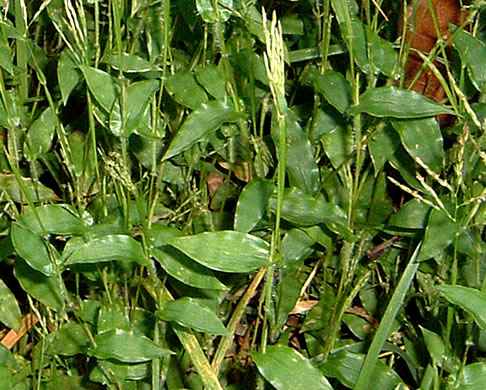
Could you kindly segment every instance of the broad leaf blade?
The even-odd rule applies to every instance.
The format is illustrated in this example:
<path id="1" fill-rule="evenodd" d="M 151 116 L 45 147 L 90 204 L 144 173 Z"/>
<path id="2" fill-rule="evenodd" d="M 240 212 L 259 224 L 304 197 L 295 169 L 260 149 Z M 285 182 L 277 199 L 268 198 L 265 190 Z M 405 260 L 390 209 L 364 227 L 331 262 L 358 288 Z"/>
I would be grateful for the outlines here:
<path id="1" fill-rule="evenodd" d="M 199 300 L 188 297 L 184 297 L 168 303 L 160 310 L 155 313 L 160 318 L 166 321 L 173 321 L 178 323 L 179 325 L 192 328 L 198 331 L 218 335 L 229 335 L 227 330 L 217 315 L 208 307 Z"/>
<path id="2" fill-rule="evenodd" d="M 211 270 L 194 261 L 179 251 L 169 246 L 165 246 L 161 248 L 156 248 L 151 251 L 154 257 L 168 274 L 174 278 L 190 286 L 203 289 L 208 289 L 225 290 L 227 287 L 218 280 Z"/>
<path id="3" fill-rule="evenodd" d="M 408 119 L 429 117 L 441 114 L 447 114 L 454 115 L 455 112 L 441 104 L 435 102 L 414 91 L 406 90 L 393 87 L 383 87 L 379 88 L 368 89 L 360 97 L 359 105 L 351 107 L 347 112 L 352 115 L 364 112 L 377 117 L 388 117 Z"/>
<path id="4" fill-rule="evenodd" d="M 267 347 L 267 353 L 253 352 L 252 356 L 261 374 L 278 390 L 332 390 L 331 386 L 327 380 L 320 371 L 298 352 L 286 346 L 278 345 Z"/>
<path id="5" fill-rule="evenodd" d="M 437 256 L 445 250 L 452 242 L 456 234 L 455 224 L 443 210 L 432 209 L 430 213 L 425 233 L 422 249 L 420 254 L 419 261 L 426 260 Z"/>
<path id="6" fill-rule="evenodd" d="M 228 101 L 224 100 L 219 100 L 203 104 L 189 115 L 182 125 L 173 139 L 163 159 L 166 160 L 184 151 L 202 139 L 211 132 L 216 130 L 227 122 L 234 122 L 242 118 L 243 115 L 235 111 Z"/>
<path id="7" fill-rule="evenodd" d="M 443 295 L 454 304 L 458 305 L 472 315 L 479 326 L 484 330 L 486 329 L 486 293 L 476 289 L 462 286 L 455 286 L 446 285 L 434 287 Z"/>
<path id="8" fill-rule="evenodd" d="M 435 118 L 427 118 L 429 119 L 392 121 L 392 125 L 400 135 L 402 144 L 409 154 L 415 159 L 419 158 L 429 167 L 436 172 L 441 173 L 444 162 L 443 140 L 439 125 Z"/>
<path id="9" fill-rule="evenodd" d="M 51 276 L 53 269 L 51 260 L 47 249 L 46 244 L 40 235 L 25 227 L 17 223 L 13 223 L 11 227 L 10 234 L 11 241 L 17 253 L 34 269 L 40 272 L 46 276 Z"/>
<path id="10" fill-rule="evenodd" d="M 111 112 L 112 108 L 119 93 L 119 87 L 114 78 L 109 74 L 101 70 L 84 65 L 79 66 L 83 74 L 90 91 L 98 103 L 107 113 Z"/>
<path id="11" fill-rule="evenodd" d="M 72 212 L 68 205 L 58 204 L 52 204 L 36 207 L 35 210 L 29 210 L 19 218 L 19 222 L 33 231 L 40 234 L 44 234 L 69 235 L 74 234 L 79 235 L 85 233 L 88 229 L 83 220 Z M 39 219 L 42 223 L 41 227 L 39 223 Z"/>
<path id="12" fill-rule="evenodd" d="M 486 61 L 486 47 L 483 42 L 482 42 L 468 32 L 461 30 L 454 37 L 453 42 L 454 46 L 458 51 L 463 62 L 466 66 L 471 80 L 476 88 L 480 91 L 485 92 L 486 90 L 486 69 L 484 65 Z"/>
<path id="13" fill-rule="evenodd" d="M 342 384 L 349 388 L 353 388 L 356 382 L 363 364 L 364 358 L 364 354 L 353 353 L 346 349 L 335 353 L 331 354 L 326 362 L 320 368 L 324 375 L 337 378 Z M 397 373 L 379 359 L 373 371 L 373 390 L 387 390 L 396 389 L 401 380 Z"/>
<path id="14" fill-rule="evenodd" d="M 142 248 L 139 242 L 128 235 L 114 234 L 92 240 L 83 245 L 66 259 L 65 265 L 94 263 L 119 260 L 117 261 L 136 262 L 141 265 L 149 265 L 148 261 L 145 256 Z"/>
<path id="15" fill-rule="evenodd" d="M 95 337 L 96 347 L 90 350 L 87 354 L 102 359 L 115 359 L 124 362 L 131 363 L 135 363 L 147 361 L 169 355 L 171 351 L 159 346 L 151 340 L 144 336 L 117 329 L 101 333 Z"/>
<path id="16" fill-rule="evenodd" d="M 282 211 L 282 218 L 296 225 L 305 226 L 310 226 L 324 223 L 333 232 L 346 236 L 353 235 L 347 226 L 347 217 L 345 212 L 338 206 L 315 198 L 311 195 L 296 188 L 285 189 Z M 270 207 L 274 213 L 276 209 L 276 198 L 274 195 L 270 201 Z"/>
<path id="17" fill-rule="evenodd" d="M 352 105 L 352 90 L 351 86 L 342 73 L 330 70 L 326 70 L 323 74 L 313 74 L 313 84 L 316 91 L 322 94 L 329 103 L 341 113 L 343 113 Z"/>
<path id="18" fill-rule="evenodd" d="M 254 179 L 245 186 L 240 194 L 236 208 L 234 224 L 234 229 L 238 231 L 246 233 L 250 231 L 258 224 L 268 208 L 269 200 L 274 187 L 272 182 L 257 178 Z"/>
<path id="19" fill-rule="evenodd" d="M 13 329 L 18 332 L 20 327 L 21 327 L 22 317 L 18 303 L 14 295 L 4 282 L 0 278 L 0 322 L 1 322 L 8 327 Z"/>
<path id="20" fill-rule="evenodd" d="M 64 307 L 64 299 L 63 290 L 66 288 L 62 286 L 62 279 L 54 276 L 55 275 L 48 277 L 28 266 L 26 262 L 19 259 L 15 263 L 14 269 L 16 278 L 19 282 L 23 290 L 40 302 L 58 312 L 62 311 Z"/>
<path id="21" fill-rule="evenodd" d="M 265 266 L 269 264 L 269 244 L 265 241 L 257 237 L 244 233 L 233 231 L 219 231 L 215 232 L 206 232 L 191 236 L 177 237 L 172 240 L 168 243 L 178 249 L 199 263 L 211 269 L 225 272 L 246 273 Z"/>

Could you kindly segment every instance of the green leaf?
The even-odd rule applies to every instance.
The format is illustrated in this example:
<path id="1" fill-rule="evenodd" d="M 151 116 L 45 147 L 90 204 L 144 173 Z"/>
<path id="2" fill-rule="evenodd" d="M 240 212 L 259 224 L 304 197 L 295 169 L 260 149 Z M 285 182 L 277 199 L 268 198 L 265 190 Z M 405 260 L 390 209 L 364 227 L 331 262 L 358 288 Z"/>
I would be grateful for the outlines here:
<path id="1" fill-rule="evenodd" d="M 323 74 L 314 73 L 312 79 L 315 90 L 323 95 L 328 102 L 341 113 L 343 113 L 352 105 L 352 91 L 351 86 L 342 73 L 330 70 L 326 70 Z"/>
<path id="2" fill-rule="evenodd" d="M 397 53 L 392 44 L 388 41 L 382 38 L 369 26 L 365 24 L 365 29 L 370 57 L 374 67 L 375 73 L 380 72 L 389 77 L 392 77 L 395 66 L 398 59 Z"/>
<path id="3" fill-rule="evenodd" d="M 173 301 L 167 302 L 164 307 L 156 312 L 156 316 L 166 321 L 172 321 L 177 323 L 182 326 L 191 328 L 201 332 L 217 335 L 228 335 L 228 332 L 217 314 L 199 300 L 188 297 L 184 297 Z"/>
<path id="4" fill-rule="evenodd" d="M 98 334 L 95 338 L 96 347 L 88 351 L 88 354 L 99 359 L 114 359 L 128 363 L 137 363 L 151 360 L 172 354 L 171 351 L 159 346 L 147 337 L 117 329 Z"/>
<path id="5" fill-rule="evenodd" d="M 453 44 L 458 51 L 463 63 L 467 68 L 470 79 L 478 91 L 486 92 L 486 70 L 484 66 L 486 59 L 486 45 L 478 39 L 462 29 L 456 34 L 454 34 Z M 452 31 L 457 30 L 454 27 Z"/>
<path id="6" fill-rule="evenodd" d="M 116 261 L 135 262 L 141 265 L 150 265 L 139 242 L 127 235 L 114 234 L 88 241 L 67 258 L 64 265 L 79 264 L 83 264 L 96 263 L 110 261 Z"/>
<path id="7" fill-rule="evenodd" d="M 56 121 L 56 115 L 49 107 L 35 120 L 27 131 L 26 138 L 24 145 L 24 154 L 28 160 L 32 161 L 48 151 L 51 145 L 55 131 Z"/>
<path id="8" fill-rule="evenodd" d="M 282 240 L 281 247 L 281 255 L 284 262 L 284 265 L 290 267 L 295 263 L 305 259 L 307 257 L 313 252 L 312 246 L 316 243 L 316 240 L 308 235 L 306 232 L 300 229 L 293 228 L 287 232 Z"/>
<path id="9" fill-rule="evenodd" d="M 435 118 L 427 118 L 429 119 L 392 121 L 393 126 L 400 135 L 402 144 L 409 154 L 415 159 L 419 158 L 430 168 L 437 173 L 441 173 L 444 162 L 443 140 L 439 125 Z"/>
<path id="10" fill-rule="evenodd" d="M 197 109 L 203 104 L 209 102 L 206 94 L 202 87 L 197 83 L 192 72 L 185 70 L 169 76 L 165 84 L 167 89 L 177 103 L 192 109 Z"/>
<path id="11" fill-rule="evenodd" d="M 32 268 L 25 262 L 18 258 L 14 266 L 15 275 L 23 290 L 36 299 L 48 307 L 58 312 L 62 312 L 64 308 L 64 300 L 63 289 L 66 288 L 62 286 L 63 282 L 61 278 L 54 275 L 48 277 Z"/>
<path id="12" fill-rule="evenodd" d="M 100 106 L 108 113 L 111 111 L 116 100 L 120 93 L 120 89 L 115 79 L 109 74 L 101 70 L 84 65 L 79 65 L 90 91 Z"/>
<path id="13" fill-rule="evenodd" d="M 71 52 L 70 49 L 66 48 L 62 52 L 59 58 L 57 69 L 57 72 L 60 90 L 61 90 L 62 100 L 63 104 L 66 105 L 68 99 L 73 90 L 76 86 L 80 79 L 82 74 L 79 68 L 75 58 Z"/>
<path id="14" fill-rule="evenodd" d="M 12 60 L 12 54 L 10 53 L 10 49 L 6 35 L 2 32 L 0 35 L 0 67 L 1 67 L 6 70 L 9 74 L 13 75 L 14 71 L 14 66 Z"/>
<path id="15" fill-rule="evenodd" d="M 208 289 L 225 290 L 226 286 L 219 281 L 211 270 L 201 265 L 175 249 L 168 246 L 160 248 L 156 248 L 152 250 L 152 254 L 166 272 L 174 278 L 190 286 L 203 289 Z"/>
<path id="16" fill-rule="evenodd" d="M 216 130 L 222 126 L 225 122 L 236 122 L 244 116 L 240 113 L 236 112 L 227 100 L 219 100 L 203 104 L 197 109 L 188 115 L 186 119 L 175 135 L 163 159 L 166 160 L 184 151 L 202 139 L 211 132 Z"/>
<path id="17" fill-rule="evenodd" d="M 56 200 L 56 196 L 51 189 L 36 181 L 30 178 L 24 178 L 23 176 L 22 181 L 23 185 L 34 202 L 44 202 Z M 26 204 L 26 199 L 21 187 L 13 174 L 0 174 L 0 191 L 4 189 L 15 202 Z"/>
<path id="18" fill-rule="evenodd" d="M 45 242 L 40 235 L 18 223 L 13 223 L 11 227 L 10 234 L 11 241 L 17 253 L 34 269 L 40 272 L 46 276 L 50 276 L 53 272 L 52 263 Z"/>
<path id="19" fill-rule="evenodd" d="M 198 12 L 206 24 L 207 23 L 226 22 L 231 15 L 231 11 L 230 11 L 233 7 L 233 0 L 218 0 L 219 5 L 216 13 L 211 0 L 196 0 L 196 7 Z"/>
<path id="20" fill-rule="evenodd" d="M 446 114 L 455 115 L 454 111 L 441 104 L 435 102 L 414 91 L 406 90 L 392 87 L 384 87 L 369 89 L 364 92 L 360 97 L 360 101 L 358 105 L 351 107 L 348 111 L 349 114 L 354 115 L 364 112 L 377 117 L 388 117 L 408 119 L 429 117 L 441 114 Z"/>
<path id="21" fill-rule="evenodd" d="M 217 67 L 213 64 L 209 64 L 196 70 L 196 76 L 197 80 L 206 90 L 212 96 L 217 99 L 223 99 L 227 96 L 225 82 L 222 69 Z"/>
<path id="22" fill-rule="evenodd" d="M 39 234 L 73 235 L 80 235 L 86 233 L 88 229 L 87 225 L 89 221 L 84 221 L 71 210 L 69 205 L 65 204 L 52 204 L 36 207 L 35 210 L 28 210 L 18 220 L 21 224 L 27 227 L 31 230 Z M 42 223 L 41 227 L 39 223 L 39 219 Z"/>
<path id="23" fill-rule="evenodd" d="M 111 112 L 109 120 L 110 131 L 117 136 L 129 137 L 135 130 L 140 127 L 140 123 L 143 118 L 143 114 L 150 102 L 150 99 L 158 89 L 160 85 L 159 81 L 155 80 L 146 80 L 144 81 L 136 82 L 129 85 L 126 90 L 125 111 L 125 122 L 123 125 L 122 112 L 120 105 L 120 100 L 116 99 L 115 103 Z"/>
<path id="24" fill-rule="evenodd" d="M 14 381 L 12 371 L 7 367 L 0 367 L 0 388 L 7 390 L 12 390 L 14 385 L 18 383 L 19 382 Z"/>
<path id="25" fill-rule="evenodd" d="M 403 205 L 398 212 L 392 215 L 389 221 L 390 225 L 403 228 L 410 229 L 421 229 L 425 228 L 427 224 L 428 218 L 431 208 L 430 206 L 416 199 L 412 199 Z"/>
<path id="26" fill-rule="evenodd" d="M 0 322 L 1 322 L 8 327 L 18 332 L 21 326 L 22 317 L 19 306 L 17 300 L 14 295 L 1 278 L 0 281 Z"/>
<path id="27" fill-rule="evenodd" d="M 349 388 L 353 388 L 357 380 L 360 371 L 362 367 L 365 355 L 351 352 L 347 349 L 331 354 L 326 362 L 320 368 L 324 375 L 337 378 L 343 385 Z M 379 359 L 373 371 L 373 390 L 389 390 L 396 389 L 396 386 L 402 382 L 398 374 L 384 363 Z"/>
<path id="28" fill-rule="evenodd" d="M 445 285 L 434 287 L 443 295 L 454 304 L 458 305 L 472 315 L 477 324 L 484 330 L 486 329 L 486 293 L 472 288 L 461 286 L 452 286 Z"/>
<path id="29" fill-rule="evenodd" d="M 127 331 L 127 332 L 131 330 L 130 317 L 129 312 L 129 308 L 122 303 L 118 302 L 112 302 L 109 304 L 103 304 L 97 313 L 96 330 L 97 328 L 98 333 L 101 333 L 115 329 Z"/>
<path id="30" fill-rule="evenodd" d="M 332 166 L 337 169 L 348 159 L 348 157 L 352 152 L 354 144 L 352 132 L 352 128 L 349 126 L 344 125 L 344 126 L 339 125 L 322 135 L 320 139 L 325 153 L 331 162 Z"/>
<path id="31" fill-rule="evenodd" d="M 425 260 L 436 257 L 446 249 L 452 242 L 456 234 L 455 223 L 448 216 L 445 211 L 441 210 L 432 209 L 430 213 L 426 229 L 419 261 Z"/>
<path id="32" fill-rule="evenodd" d="M 269 244 L 265 241 L 257 237 L 244 233 L 233 231 L 218 231 L 214 232 L 206 232 L 191 236 L 177 237 L 172 240 L 168 243 L 178 249 L 197 262 L 211 269 L 226 272 L 246 273 L 265 266 L 269 265 Z"/>
<path id="33" fill-rule="evenodd" d="M 87 348 L 91 346 L 91 343 L 86 331 L 82 325 L 77 323 L 70 323 L 48 335 L 49 341 L 47 353 L 53 355 L 73 356 L 77 354 L 86 353 Z"/>
<path id="34" fill-rule="evenodd" d="M 269 200 L 274 188 L 273 183 L 259 178 L 256 178 L 249 182 L 243 189 L 239 197 L 236 209 L 234 223 L 234 229 L 241 232 L 246 233 L 252 230 L 260 221 L 268 208 Z"/>
<path id="35" fill-rule="evenodd" d="M 278 390 L 332 390 L 331 386 L 327 380 L 316 367 L 315 367 L 305 358 L 295 350 L 283 345 L 275 345 L 273 346 L 268 346 L 266 353 L 253 352 L 252 356 L 260 372 L 264 377 L 268 381 Z"/>
<path id="36" fill-rule="evenodd" d="M 467 365 L 460 371 L 460 376 L 457 384 L 453 389 L 462 390 L 477 390 L 483 387 L 486 380 L 486 363 L 482 362 L 478 362 Z"/>
<path id="37" fill-rule="evenodd" d="M 148 61 L 136 55 L 127 53 L 122 53 L 121 56 L 117 54 L 112 53 L 107 55 L 103 57 L 102 61 L 108 64 L 117 70 L 121 70 L 126 73 L 135 73 L 158 72 L 162 72 L 162 70 L 159 66 L 155 65 Z"/>
<path id="38" fill-rule="evenodd" d="M 379 171 L 384 167 L 385 163 L 389 161 L 392 157 L 400 141 L 397 133 L 390 125 L 386 125 L 375 137 L 371 139 L 368 145 L 371 159 L 372 159 L 375 172 Z"/>
<path id="39" fill-rule="evenodd" d="M 311 195 L 296 188 L 286 188 L 284 194 L 284 198 L 282 210 L 282 218 L 294 224 L 302 226 L 310 226 L 323 223 L 332 231 L 341 235 L 348 236 L 353 235 L 347 226 L 347 217 L 345 212 L 338 206 L 315 198 Z M 270 200 L 270 209 L 275 213 L 277 202 L 275 193 Z"/>
<path id="40" fill-rule="evenodd" d="M 425 328 L 421 326 L 420 327 L 423 334 L 425 343 L 428 351 L 434 363 L 435 364 L 440 366 L 445 356 L 446 351 L 446 347 L 441 337 L 436 333 Z"/>
<path id="41" fill-rule="evenodd" d="M 297 187 L 306 192 L 312 193 L 318 190 L 319 184 L 319 169 L 317 165 L 312 146 L 306 134 L 299 124 L 298 119 L 296 114 L 290 111 L 287 116 L 287 134 L 288 140 L 286 169 L 288 173 L 290 185 Z M 278 132 L 278 125 L 274 127 Z M 274 134 L 274 137 L 278 138 L 278 134 Z"/>

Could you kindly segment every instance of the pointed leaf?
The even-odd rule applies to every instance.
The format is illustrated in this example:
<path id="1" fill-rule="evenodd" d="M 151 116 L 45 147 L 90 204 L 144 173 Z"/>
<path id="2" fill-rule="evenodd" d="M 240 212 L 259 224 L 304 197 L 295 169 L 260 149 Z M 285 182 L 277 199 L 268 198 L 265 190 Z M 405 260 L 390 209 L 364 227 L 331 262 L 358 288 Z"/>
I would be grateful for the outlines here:
<path id="1" fill-rule="evenodd" d="M 204 90 L 196 81 L 193 73 L 185 70 L 169 76 L 165 84 L 167 89 L 177 103 L 192 109 L 196 109 L 201 106 L 201 104 L 209 102 L 207 96 Z"/>
<path id="2" fill-rule="evenodd" d="M 273 191 L 274 187 L 272 182 L 256 178 L 249 182 L 243 189 L 239 197 L 236 209 L 234 223 L 234 229 L 238 231 L 246 233 L 252 230 L 258 223 L 264 215 L 268 207 L 270 197 Z"/>
<path id="3" fill-rule="evenodd" d="M 83 326 L 77 323 L 70 323 L 48 335 L 49 340 L 52 340 L 48 347 L 47 353 L 53 355 L 73 356 L 77 354 L 85 353 L 87 349 L 91 344 L 90 340 Z"/>
<path id="4" fill-rule="evenodd" d="M 318 369 L 311 364 L 312 363 L 295 350 L 283 345 L 275 345 L 273 346 L 268 346 L 266 353 L 253 352 L 252 356 L 261 374 L 278 390 L 332 390 L 331 386 L 327 380 Z"/>
<path id="5" fill-rule="evenodd" d="M 347 217 L 345 212 L 338 206 L 315 198 L 311 195 L 296 188 L 286 188 L 284 194 L 284 198 L 282 210 L 282 218 L 294 224 L 302 226 L 308 226 L 317 225 L 323 223 L 333 232 L 346 236 L 352 235 L 347 225 Z M 270 209 L 275 213 L 277 202 L 275 193 L 270 200 Z"/>
<path id="6" fill-rule="evenodd" d="M 457 390 L 475 390 L 479 389 L 484 386 L 484 384 L 486 381 L 486 362 L 479 362 L 466 365 L 460 372 L 460 376 L 458 381 L 454 388 Z"/>
<path id="7" fill-rule="evenodd" d="M 8 327 L 13 329 L 18 332 L 21 326 L 22 318 L 19 306 L 17 300 L 14 295 L 1 278 L 0 280 L 0 322 L 1 322 Z"/>
<path id="8" fill-rule="evenodd" d="M 372 159 L 375 172 L 379 171 L 384 167 L 385 163 L 389 161 L 392 157 L 400 141 L 397 133 L 390 125 L 386 125 L 375 137 L 371 139 L 368 145 L 371 159 Z"/>
<path id="9" fill-rule="evenodd" d="M 463 62 L 466 66 L 471 80 L 474 85 L 479 91 L 486 92 L 486 70 L 484 66 L 486 59 L 486 45 L 471 34 L 461 29 L 457 34 L 454 34 L 453 44 L 458 51 Z M 451 30 L 456 30 L 456 27 Z"/>
<path id="10" fill-rule="evenodd" d="M 14 66 L 12 60 L 12 54 L 10 53 L 10 49 L 7 38 L 5 34 L 1 33 L 0 36 L 0 66 L 4 69 L 9 73 L 13 75 L 14 71 Z"/>
<path id="11" fill-rule="evenodd" d="M 75 215 L 68 205 L 58 204 L 52 204 L 36 207 L 35 210 L 28 210 L 19 218 L 19 222 L 33 231 L 39 234 L 55 234 L 59 235 L 84 234 L 88 229 L 83 220 L 79 216 Z M 39 224 L 39 218 L 42 223 L 42 228 Z"/>
<path id="12" fill-rule="evenodd" d="M 352 105 L 352 91 L 351 86 L 342 73 L 330 70 L 326 70 L 323 74 L 314 73 L 313 78 L 313 84 L 316 91 L 322 94 L 329 103 L 341 113 L 343 113 Z"/>
<path id="13" fill-rule="evenodd" d="M 145 256 L 142 248 L 139 242 L 128 235 L 114 234 L 92 240 L 83 245 L 67 258 L 64 265 L 94 263 L 110 261 L 115 261 L 136 262 L 141 265 L 150 265 Z"/>
<path id="14" fill-rule="evenodd" d="M 27 263 L 20 259 L 15 262 L 14 269 L 16 278 L 19 282 L 23 290 L 40 302 L 58 312 L 63 311 L 64 305 L 62 279 L 58 278 L 54 275 L 48 277 L 30 267 Z"/>
<path id="15" fill-rule="evenodd" d="M 306 192 L 311 193 L 317 191 L 319 184 L 319 171 L 314 154 L 312 145 L 304 131 L 299 124 L 297 116 L 292 110 L 287 115 L 287 135 L 288 139 L 286 172 L 288 172 L 290 185 L 297 187 Z M 278 133 L 278 126 L 275 127 Z"/>
<path id="16" fill-rule="evenodd" d="M 484 330 L 486 330 L 486 293 L 472 288 L 461 286 L 451 286 L 443 285 L 443 286 L 434 287 L 451 302 L 454 304 L 458 305 L 472 315 L 479 326 Z"/>
<path id="17" fill-rule="evenodd" d="M 211 132 L 216 130 L 227 122 L 235 122 L 242 118 L 242 114 L 235 111 L 228 101 L 221 101 L 217 100 L 204 104 L 190 114 L 179 129 L 177 133 L 174 137 L 163 159 L 166 160 L 184 151 L 202 139 Z"/>
<path id="18" fill-rule="evenodd" d="M 225 290 L 226 286 L 219 281 L 211 270 L 194 261 L 179 251 L 169 246 L 167 246 L 160 248 L 156 248 L 152 250 L 152 254 L 166 272 L 174 278 L 190 286 L 203 289 L 208 289 Z"/>
<path id="19" fill-rule="evenodd" d="M 437 173 L 441 172 L 444 162 L 443 140 L 439 125 L 435 118 L 427 118 L 429 119 L 411 120 L 396 120 L 392 121 L 392 125 L 400 135 L 402 144 L 413 159 L 419 158 L 428 166 Z"/>
<path id="20" fill-rule="evenodd" d="M 354 115 L 364 112 L 377 117 L 389 117 L 409 119 L 414 118 L 421 118 L 434 116 L 440 114 L 446 114 L 455 115 L 454 111 L 441 104 L 435 102 L 414 91 L 406 90 L 393 87 L 382 87 L 378 88 L 369 89 L 360 96 L 360 101 L 358 105 L 351 107 L 348 111 L 349 114 Z"/>
<path id="21" fill-rule="evenodd" d="M 437 256 L 445 250 L 452 242 L 456 234 L 455 224 L 443 210 L 432 209 L 430 213 L 426 229 L 421 252 L 419 257 L 419 261 L 426 260 Z"/>
<path id="22" fill-rule="evenodd" d="M 56 196 L 52 190 L 37 181 L 34 181 L 30 178 L 22 178 L 22 183 L 29 195 L 34 202 L 43 202 L 56 200 Z M 0 191 L 4 189 L 14 201 L 20 203 L 27 203 L 22 188 L 13 174 L 0 174 Z"/>
<path id="23" fill-rule="evenodd" d="M 167 302 L 164 307 L 156 312 L 156 316 L 166 321 L 173 321 L 182 326 L 192 328 L 198 331 L 218 335 L 227 335 L 228 332 L 219 317 L 208 307 L 199 300 L 188 297 L 184 297 L 171 302 Z"/>
<path id="24" fill-rule="evenodd" d="M 46 276 L 50 276 L 53 270 L 51 261 L 45 242 L 40 235 L 25 227 L 17 223 L 13 223 L 11 227 L 10 234 L 11 241 L 17 253 L 34 269 L 40 272 Z"/>
<path id="25" fill-rule="evenodd" d="M 62 97 L 62 102 L 65 106 L 71 93 L 76 86 L 80 79 L 82 74 L 75 59 L 75 58 L 68 48 L 64 49 L 59 58 L 57 70 L 58 79 Z"/>
<path id="26" fill-rule="evenodd" d="M 79 65 L 90 91 L 100 106 L 108 113 L 111 111 L 116 99 L 120 95 L 119 87 L 115 79 L 109 74 L 101 70 L 84 65 Z"/>
<path id="27" fill-rule="evenodd" d="M 353 388 L 356 382 L 363 364 L 364 358 L 363 354 L 354 353 L 346 349 L 331 354 L 326 362 L 320 368 L 324 375 L 337 378 L 343 385 L 349 388 Z M 401 380 L 397 373 L 380 360 L 378 360 L 376 365 L 373 370 L 373 390 L 396 389 Z"/>
<path id="28" fill-rule="evenodd" d="M 47 108 L 31 125 L 27 132 L 26 139 L 24 145 L 24 154 L 31 162 L 48 151 L 51 145 L 55 131 L 56 121 L 56 114 L 54 114 L 50 108 Z"/>
<path id="29" fill-rule="evenodd" d="M 430 206 L 416 199 L 412 199 L 403 205 L 398 212 L 392 215 L 389 221 L 390 225 L 408 229 L 421 229 L 425 228 L 427 223 L 431 208 Z"/>
<path id="30" fill-rule="evenodd" d="M 162 72 L 162 70 L 159 66 L 155 65 L 148 61 L 136 55 L 127 53 L 122 53 L 120 57 L 118 54 L 108 54 L 102 61 L 110 65 L 115 69 L 120 70 L 127 73 L 134 73 L 157 72 Z"/>
<path id="31" fill-rule="evenodd" d="M 129 137 L 138 128 L 143 117 L 144 112 L 150 102 L 150 99 L 160 86 L 159 80 L 144 80 L 146 81 L 137 82 L 130 84 L 126 90 L 125 124 L 122 129 L 122 114 L 119 100 L 117 98 L 110 114 L 109 123 L 110 129 L 114 135 L 118 136 Z"/>
<path id="32" fill-rule="evenodd" d="M 225 82 L 223 75 L 222 69 L 215 66 L 215 65 L 210 64 L 200 68 L 196 72 L 196 76 L 197 80 L 206 90 L 210 94 L 217 99 L 223 99 L 227 96 Z"/>
<path id="33" fill-rule="evenodd" d="M 234 231 L 219 231 L 215 232 L 206 232 L 191 236 L 177 237 L 172 240 L 168 243 L 178 249 L 199 263 L 211 269 L 226 272 L 246 273 L 269 264 L 269 244 L 265 241 L 252 235 Z"/>
<path id="34" fill-rule="evenodd" d="M 151 360 L 172 354 L 171 351 L 159 346 L 147 337 L 117 329 L 98 334 L 95 338 L 96 346 L 87 353 L 99 359 L 114 359 L 128 363 L 137 363 Z"/>

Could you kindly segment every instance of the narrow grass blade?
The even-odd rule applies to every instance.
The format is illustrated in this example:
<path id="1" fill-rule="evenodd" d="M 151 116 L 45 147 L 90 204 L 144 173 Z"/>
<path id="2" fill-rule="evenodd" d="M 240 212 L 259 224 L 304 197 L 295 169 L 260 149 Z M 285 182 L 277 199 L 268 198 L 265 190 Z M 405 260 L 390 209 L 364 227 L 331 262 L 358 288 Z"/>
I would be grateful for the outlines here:
<path id="1" fill-rule="evenodd" d="M 371 344 L 356 384 L 353 390 L 365 390 L 374 388 L 374 380 L 373 373 L 377 362 L 378 356 L 391 331 L 395 317 L 402 306 L 404 300 L 410 285 L 420 264 L 417 260 L 420 254 L 421 244 L 419 244 L 415 250 L 407 266 L 389 303 L 380 325 Z"/>

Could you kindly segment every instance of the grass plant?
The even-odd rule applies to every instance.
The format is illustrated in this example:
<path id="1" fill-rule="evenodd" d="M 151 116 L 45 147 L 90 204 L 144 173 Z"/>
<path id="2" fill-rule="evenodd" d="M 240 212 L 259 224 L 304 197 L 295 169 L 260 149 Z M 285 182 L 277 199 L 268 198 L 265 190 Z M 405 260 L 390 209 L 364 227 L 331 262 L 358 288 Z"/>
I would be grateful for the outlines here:
<path id="1" fill-rule="evenodd" d="M 486 379 L 486 249 L 484 227 L 486 220 L 486 102 L 486 42 L 483 0 L 461 1 L 465 21 L 439 40 L 430 52 L 415 54 L 423 64 L 415 76 L 406 73 L 409 54 L 417 51 L 396 26 L 410 24 L 416 12 L 401 14 L 406 2 L 340 0 L 272 2 L 221 0 L 106 0 L 68 0 L 32 1 L 14 0 L 1 4 L 0 27 L 0 389 L 213 389 L 379 389 L 481 389 Z M 412 90 L 424 73 L 434 77 L 446 98 L 437 102 Z M 431 11 L 437 2 L 429 0 L 425 4 Z M 433 16 L 436 33 L 441 22 Z"/>

